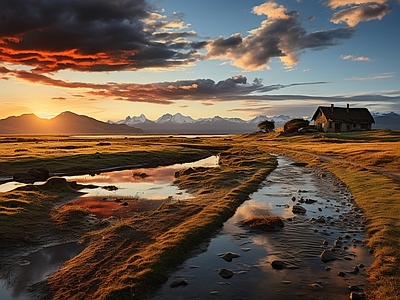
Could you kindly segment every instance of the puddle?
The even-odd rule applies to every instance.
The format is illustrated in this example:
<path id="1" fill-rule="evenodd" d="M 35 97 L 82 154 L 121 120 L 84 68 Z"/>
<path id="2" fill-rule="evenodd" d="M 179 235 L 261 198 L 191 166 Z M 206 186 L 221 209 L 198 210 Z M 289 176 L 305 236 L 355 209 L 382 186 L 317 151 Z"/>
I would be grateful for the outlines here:
<path id="1" fill-rule="evenodd" d="M 181 190 L 173 184 L 175 172 L 185 168 L 194 167 L 214 167 L 218 166 L 218 156 L 213 156 L 196 162 L 153 168 L 141 168 L 119 171 L 106 172 L 93 176 L 88 175 L 82 176 L 72 176 L 64 177 L 69 181 L 76 181 L 81 184 L 91 184 L 100 186 L 99 188 L 93 189 L 83 189 L 84 195 L 65 205 L 77 205 L 89 209 L 91 213 L 100 218 L 114 216 L 121 218 L 128 217 L 134 213 L 158 208 L 165 201 L 188 199 L 191 195 Z"/>
<path id="2" fill-rule="evenodd" d="M 88 175 L 82 176 L 66 176 L 67 181 L 76 181 L 82 184 L 92 184 L 102 186 L 95 189 L 84 189 L 85 195 L 65 205 L 78 205 L 89 208 L 97 217 L 106 217 L 111 216 L 126 217 L 135 212 L 157 208 L 165 201 L 176 199 L 182 200 L 192 196 L 173 186 L 174 174 L 181 169 L 192 167 L 218 167 L 218 156 L 213 156 L 192 163 L 178 164 L 164 167 L 107 172 L 92 176 Z M 32 284 L 42 281 L 63 265 L 63 263 L 77 255 L 84 247 L 75 243 L 69 243 L 44 248 L 27 256 L 19 258 L 15 265 L 0 269 L 0 300 L 29 300 L 27 290 Z M 26 184 L 14 182 L 8 182 L 0 185 L 0 192 L 5 192 Z M 100 188 L 116 186 L 117 190 Z"/>
<path id="3" fill-rule="evenodd" d="M 203 252 L 186 261 L 177 271 L 172 274 L 164 286 L 158 290 L 153 300 L 170 299 L 301 299 L 349 299 L 351 284 L 364 290 L 366 284 L 365 269 L 374 258 L 362 244 L 364 233 L 361 223 L 361 214 L 351 205 L 351 195 L 339 181 L 327 174 L 313 172 L 306 168 L 292 165 L 292 161 L 287 158 L 278 157 L 279 167 L 269 175 L 261 188 L 239 208 L 233 217 L 226 222 L 218 235 L 210 240 L 209 244 Z M 240 226 L 240 222 L 247 217 L 264 215 L 273 214 L 281 216 L 284 220 L 284 228 L 276 232 L 256 232 Z M 336 240 L 342 244 L 337 250 L 340 259 L 325 263 L 319 258 L 323 250 L 332 248 Z M 293 205 L 306 199 L 316 200 L 313 204 L 300 203 L 307 211 L 304 215 L 294 214 L 292 210 Z M 219 255 L 227 252 L 232 252 L 241 256 L 229 262 L 222 259 Z M 219 275 L 219 271 L 224 268 L 233 271 L 233 277 L 226 279 Z M 282 261 L 286 267 L 279 270 L 272 268 L 271 262 L 275 260 Z M 359 266 L 359 273 L 353 274 L 355 266 Z M 338 272 L 343 272 L 345 276 L 338 276 Z M 327 222 L 322 222 L 322 216 Z M 174 288 L 170 284 L 179 286 Z"/>
<path id="4" fill-rule="evenodd" d="M 118 171 L 103 172 L 94 176 L 90 175 L 62 176 L 69 181 L 76 181 L 83 184 L 92 184 L 101 186 L 110 185 L 115 185 L 119 188 L 117 192 L 110 193 L 103 189 L 91 189 L 83 190 L 91 196 L 107 196 L 111 195 L 126 196 L 132 196 L 138 194 L 146 195 L 147 198 L 165 198 L 170 195 L 173 195 L 180 192 L 172 183 L 175 172 L 183 168 L 196 167 L 214 167 L 218 166 L 219 156 L 211 156 L 211 157 L 193 162 L 153 168 L 140 168 Z M 4 183 L 0 184 L 0 192 L 6 192 L 14 189 L 23 186 L 27 184 L 13 181 L 9 181 Z M 42 184 L 45 182 L 37 182 L 35 184 Z M 146 174 L 146 177 L 140 176 L 142 174 Z"/>
<path id="5" fill-rule="evenodd" d="M 80 253 L 84 248 L 84 246 L 74 243 L 68 243 L 44 248 L 26 256 L 22 256 L 16 263 L 18 265 L 11 267 L 8 271 L 3 269 L 1 272 L 0 283 L 0 300 L 25 300 L 29 299 L 27 292 L 27 288 L 32 285 L 45 279 L 52 273 L 61 267 L 63 263 Z"/>

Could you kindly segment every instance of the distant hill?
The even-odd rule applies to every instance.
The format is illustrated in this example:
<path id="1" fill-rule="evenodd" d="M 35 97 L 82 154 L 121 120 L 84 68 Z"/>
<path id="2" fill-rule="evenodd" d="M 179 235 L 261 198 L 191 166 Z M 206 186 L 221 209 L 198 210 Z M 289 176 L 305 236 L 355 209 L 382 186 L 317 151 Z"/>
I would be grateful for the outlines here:
<path id="1" fill-rule="evenodd" d="M 253 132 L 258 130 L 257 124 L 265 120 L 274 120 L 276 127 L 282 125 L 287 121 L 291 119 L 289 116 L 279 116 L 268 118 L 265 116 L 258 116 L 250 120 L 246 121 L 239 118 L 224 118 L 217 116 L 210 118 L 206 118 L 194 119 L 189 116 L 183 116 L 182 114 L 178 113 L 174 115 L 168 113 L 163 115 L 154 121 L 149 120 L 143 115 L 131 117 L 129 116 L 125 119 L 117 122 L 107 121 L 111 124 L 124 124 L 137 127 L 148 133 L 152 133 L 171 134 L 175 133 L 188 134 L 227 134 L 248 133 Z"/>
<path id="2" fill-rule="evenodd" d="M 373 115 L 375 122 L 375 124 L 373 124 L 373 129 L 385 129 L 400 130 L 400 115 L 393 112 L 392 112 L 384 114 L 374 115 Z"/>
<path id="3" fill-rule="evenodd" d="M 13 116 L 0 120 L 0 134 L 64 134 L 68 135 L 75 134 L 128 134 L 143 133 L 141 129 L 121 124 L 111 124 L 94 119 L 84 115 L 80 115 L 70 112 L 64 112 L 59 115 L 51 119 L 42 119 L 33 114 L 26 114 L 19 116 Z"/>

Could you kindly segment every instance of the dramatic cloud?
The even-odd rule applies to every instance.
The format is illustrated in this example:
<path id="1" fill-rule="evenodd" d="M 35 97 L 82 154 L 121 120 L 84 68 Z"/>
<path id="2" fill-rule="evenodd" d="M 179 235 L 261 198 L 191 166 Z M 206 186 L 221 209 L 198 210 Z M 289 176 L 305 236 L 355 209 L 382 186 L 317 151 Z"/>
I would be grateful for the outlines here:
<path id="1" fill-rule="evenodd" d="M 363 56 L 346 55 L 342 55 L 341 58 L 343 60 L 361 61 L 370 61 L 371 59 L 367 57 Z"/>
<path id="2" fill-rule="evenodd" d="M 112 82 L 100 84 L 80 82 L 71 82 L 53 78 L 37 73 L 20 70 L 11 70 L 4 67 L 0 69 L 0 75 L 4 75 L 37 84 L 46 85 L 63 88 L 74 89 L 82 89 L 81 93 L 74 97 L 82 97 L 82 94 L 92 98 L 101 99 L 105 98 L 110 99 L 134 102 L 144 102 L 162 104 L 171 104 L 178 100 L 186 100 L 201 101 L 205 106 L 206 104 L 221 101 L 226 101 L 256 99 L 261 95 L 270 91 L 283 89 L 288 87 L 305 85 L 322 84 L 327 82 L 295 83 L 284 85 L 277 84 L 273 85 L 263 85 L 261 79 L 257 78 L 251 83 L 247 83 L 247 79 L 244 75 L 239 75 L 217 82 L 211 79 L 182 80 L 170 82 L 164 82 L 144 84 L 124 83 L 118 83 Z"/>
<path id="3" fill-rule="evenodd" d="M 331 21 L 336 24 L 343 22 L 347 24 L 352 27 L 356 26 L 359 23 L 363 21 L 368 21 L 376 19 L 380 20 L 387 14 L 392 10 L 387 4 L 368 3 L 341 10 L 333 14 Z"/>
<path id="4" fill-rule="evenodd" d="M 149 5 L 148 0 L 59 0 L 55 1 L 41 0 L 29 1 L 21 0 L 0 1 L 0 61 L 16 65 L 24 65 L 30 67 L 37 73 L 50 73 L 65 69 L 79 71 L 108 71 L 175 68 L 181 66 L 189 66 L 204 59 L 225 59 L 231 61 L 233 65 L 246 70 L 256 70 L 267 68 L 271 58 L 277 57 L 289 68 L 298 62 L 300 52 L 307 49 L 318 50 L 338 44 L 342 40 L 352 38 L 354 31 L 350 28 L 339 28 L 307 33 L 300 23 L 298 13 L 294 11 L 289 11 L 282 5 L 269 1 L 253 8 L 253 14 L 267 16 L 258 28 L 251 30 L 247 36 L 237 33 L 227 37 L 219 37 L 208 40 L 201 40 L 195 31 L 189 29 L 190 25 L 183 21 L 183 15 L 178 12 L 168 17 Z M 361 20 L 367 20 L 382 17 L 391 10 L 386 4 L 356 4 L 360 6 L 348 8 L 348 4 L 363 3 L 363 1 L 332 1 L 328 4 L 333 8 L 347 6 L 344 10 L 335 13 L 331 22 L 346 22 L 354 25 Z"/>
<path id="5" fill-rule="evenodd" d="M 237 33 L 228 38 L 220 37 L 210 42 L 207 46 L 208 52 L 206 57 L 210 59 L 217 58 L 231 60 L 234 65 L 243 69 L 250 70 L 259 70 L 264 68 L 268 68 L 268 64 L 271 58 L 278 57 L 287 67 L 291 67 L 298 62 L 298 54 L 301 50 L 308 49 L 320 50 L 326 47 L 338 44 L 340 40 L 352 38 L 354 31 L 350 28 L 340 28 L 329 30 L 315 32 L 308 34 L 298 21 L 298 13 L 293 11 L 287 12 L 284 6 L 272 2 L 268 2 L 253 8 L 254 13 L 260 15 L 266 15 L 267 19 L 262 22 L 260 27 L 250 31 L 248 36 L 244 37 L 241 34 Z"/>
<path id="6" fill-rule="evenodd" d="M 143 0 L 60 0 L 56 1 L 40 0 L 30 1 L 20 0 L 0 1 L 0 61 L 29 66 L 40 72 L 52 72 L 64 69 L 83 71 L 99 71 L 136 70 L 146 68 L 165 68 L 190 64 L 197 59 L 199 49 L 205 45 L 204 43 L 191 42 L 186 39 L 197 35 L 192 31 L 186 32 L 178 32 L 188 26 L 176 16 L 169 20 L 166 16 L 150 12 L 152 8 Z"/>
<path id="7" fill-rule="evenodd" d="M 383 4 L 389 1 L 387 0 L 329 0 L 327 5 L 333 9 L 337 9 L 335 8 L 342 7 L 356 5 L 374 3 Z"/>

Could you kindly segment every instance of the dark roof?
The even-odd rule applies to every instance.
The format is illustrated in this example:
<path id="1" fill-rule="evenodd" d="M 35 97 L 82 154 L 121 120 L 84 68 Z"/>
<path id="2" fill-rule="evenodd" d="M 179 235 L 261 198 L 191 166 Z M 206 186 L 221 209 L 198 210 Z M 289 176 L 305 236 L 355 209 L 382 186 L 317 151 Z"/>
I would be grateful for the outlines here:
<path id="1" fill-rule="evenodd" d="M 312 118 L 312 121 L 316 119 L 319 112 L 320 112 L 325 116 L 327 120 L 334 122 L 336 121 L 340 122 L 353 123 L 375 123 L 372 116 L 367 108 L 353 108 L 331 107 L 327 107 L 319 106 Z"/>

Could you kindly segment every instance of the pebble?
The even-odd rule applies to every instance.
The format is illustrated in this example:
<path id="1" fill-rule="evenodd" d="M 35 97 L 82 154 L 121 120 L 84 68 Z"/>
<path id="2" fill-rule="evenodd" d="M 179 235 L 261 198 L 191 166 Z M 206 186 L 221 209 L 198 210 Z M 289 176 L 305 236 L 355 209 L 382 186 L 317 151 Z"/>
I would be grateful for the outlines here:
<path id="1" fill-rule="evenodd" d="M 283 261 L 275 260 L 271 263 L 272 268 L 277 269 L 283 269 L 285 267 L 285 263 Z"/>
<path id="2" fill-rule="evenodd" d="M 221 270 L 220 268 L 219 275 L 222 277 L 226 279 L 230 279 L 234 274 L 233 271 L 228 269 L 222 268 Z"/>
<path id="3" fill-rule="evenodd" d="M 365 294 L 355 293 L 357 292 L 351 292 L 349 298 L 352 300 L 360 300 L 365 299 Z"/>
<path id="4" fill-rule="evenodd" d="M 343 277 L 347 276 L 346 275 L 346 273 L 342 271 L 339 271 L 338 274 L 338 276 Z"/>

